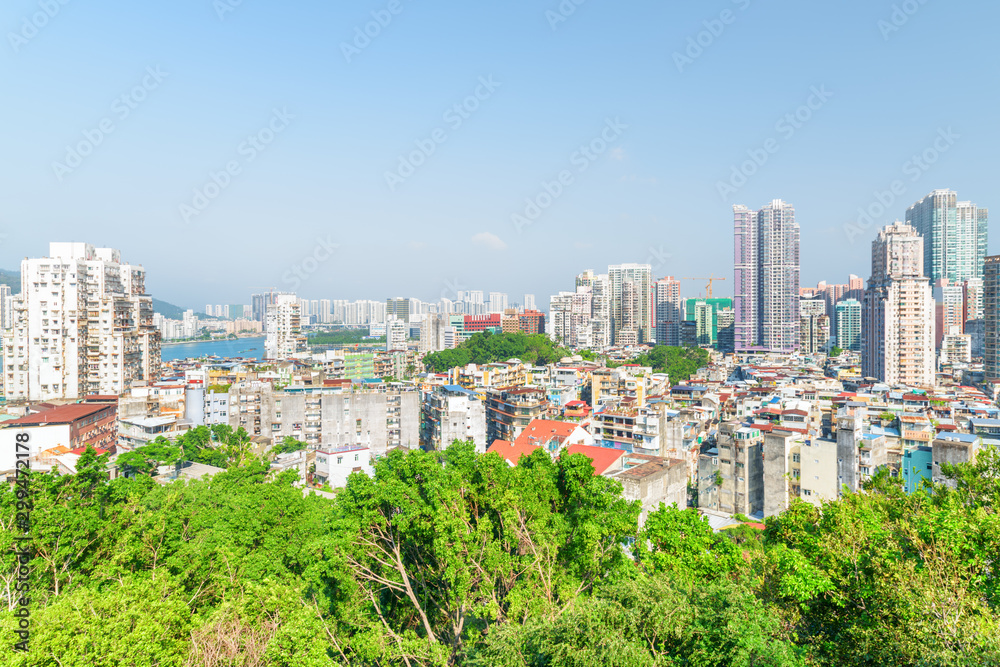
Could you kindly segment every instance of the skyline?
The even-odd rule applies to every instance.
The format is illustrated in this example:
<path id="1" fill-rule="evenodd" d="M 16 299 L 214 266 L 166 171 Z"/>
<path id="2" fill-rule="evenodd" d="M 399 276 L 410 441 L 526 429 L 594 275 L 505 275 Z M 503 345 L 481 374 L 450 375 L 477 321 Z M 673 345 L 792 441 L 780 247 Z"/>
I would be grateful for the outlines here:
<path id="1" fill-rule="evenodd" d="M 264 288 L 294 289 L 305 298 L 382 299 L 402 293 L 427 301 L 454 287 L 547 295 L 572 288 L 572 277 L 585 269 L 623 263 L 652 263 L 654 276 L 730 275 L 732 204 L 758 209 L 777 197 L 794 205 L 802 228 L 802 286 L 869 274 L 867 249 L 880 227 L 905 218 L 907 208 L 937 188 L 949 188 L 986 209 L 991 206 L 989 160 L 999 146 L 991 130 L 989 91 L 977 73 L 997 57 L 982 49 L 996 6 L 916 3 L 914 13 L 894 16 L 894 3 L 850 2 L 822 8 L 741 0 L 704 7 L 665 8 L 646 1 L 624 9 L 600 3 L 582 3 L 568 16 L 548 14 L 560 6 L 430 7 L 401 1 L 386 19 L 387 1 L 344 9 L 306 2 L 300 12 L 262 4 L 194 3 L 181 7 L 122 10 L 116 3 L 63 4 L 33 33 L 26 28 L 41 5 L 19 0 L 0 10 L 6 41 L 0 69 L 24 102 L 5 110 L 1 268 L 16 269 L 22 257 L 40 257 L 51 239 L 117 247 L 147 270 L 151 295 L 193 310 L 205 303 L 239 303 Z M 288 280 L 292 268 L 325 254 L 298 287 Z M 367 45 L 346 49 L 375 17 L 381 19 Z M 964 34 L 946 50 L 930 48 L 939 34 Z M 964 90 L 988 98 L 976 106 L 953 104 Z M 947 95 L 919 95 L 929 81 L 945 81 Z M 66 148 L 95 143 L 73 168 Z M 885 212 L 857 228 L 858 209 L 874 208 Z M 720 295 L 732 296 L 732 281 L 719 285 Z M 685 298 L 704 289 L 684 284 Z M 778 29 L 783 40 L 761 39 Z"/>

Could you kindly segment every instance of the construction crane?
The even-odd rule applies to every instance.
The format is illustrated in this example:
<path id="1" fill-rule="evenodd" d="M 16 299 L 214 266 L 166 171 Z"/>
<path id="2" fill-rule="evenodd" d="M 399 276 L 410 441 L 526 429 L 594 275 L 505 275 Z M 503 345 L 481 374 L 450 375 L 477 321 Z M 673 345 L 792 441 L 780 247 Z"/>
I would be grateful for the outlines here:
<path id="1" fill-rule="evenodd" d="M 713 283 L 716 281 L 726 280 L 726 277 L 715 277 L 714 274 L 710 277 L 706 278 L 690 278 L 692 277 L 682 278 L 685 280 L 696 280 L 707 281 L 707 285 L 706 292 L 709 299 L 713 298 Z"/>

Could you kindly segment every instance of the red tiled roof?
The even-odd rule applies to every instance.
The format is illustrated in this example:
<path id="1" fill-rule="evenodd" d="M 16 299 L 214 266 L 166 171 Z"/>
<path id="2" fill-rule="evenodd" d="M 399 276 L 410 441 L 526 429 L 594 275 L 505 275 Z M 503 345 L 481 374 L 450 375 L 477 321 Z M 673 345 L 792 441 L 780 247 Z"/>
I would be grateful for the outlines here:
<path id="1" fill-rule="evenodd" d="M 498 454 L 513 465 L 517 464 L 522 456 L 530 455 L 533 451 L 541 447 L 528 443 L 513 443 L 503 440 L 498 439 L 488 448 L 487 453 L 492 452 Z"/>
<path id="2" fill-rule="evenodd" d="M 524 444 L 536 442 L 547 442 L 553 439 L 557 439 L 561 444 L 578 427 L 577 423 L 540 419 L 536 419 L 531 422 L 528 425 L 516 439 L 514 443 Z"/>
<path id="3" fill-rule="evenodd" d="M 71 404 L 51 408 L 39 413 L 25 416 L 18 419 L 3 422 L 2 426 L 6 428 L 14 426 L 54 424 L 68 424 L 108 409 L 108 404 Z"/>
<path id="4" fill-rule="evenodd" d="M 590 458 L 595 471 L 595 475 L 602 475 L 613 465 L 627 453 L 623 450 L 619 450 L 610 448 L 579 445 L 572 445 L 566 449 L 570 454 L 580 453 Z"/>

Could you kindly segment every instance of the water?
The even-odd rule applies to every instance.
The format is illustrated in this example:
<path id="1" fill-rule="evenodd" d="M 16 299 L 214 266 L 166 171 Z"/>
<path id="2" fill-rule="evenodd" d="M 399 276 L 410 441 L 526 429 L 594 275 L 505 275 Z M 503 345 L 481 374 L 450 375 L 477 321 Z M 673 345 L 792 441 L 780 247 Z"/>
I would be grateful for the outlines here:
<path id="1" fill-rule="evenodd" d="M 264 358 L 264 337 L 255 337 L 215 341 L 196 342 L 176 344 L 162 344 L 161 349 L 161 360 L 168 361 L 189 358 L 197 358 L 212 355 L 220 357 L 240 357 L 259 360 Z"/>

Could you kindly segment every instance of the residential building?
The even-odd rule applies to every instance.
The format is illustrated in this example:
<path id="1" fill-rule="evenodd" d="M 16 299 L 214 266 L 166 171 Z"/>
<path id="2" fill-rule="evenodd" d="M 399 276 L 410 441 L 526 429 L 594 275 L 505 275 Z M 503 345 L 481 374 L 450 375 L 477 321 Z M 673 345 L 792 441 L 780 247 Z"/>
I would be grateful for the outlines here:
<path id="1" fill-rule="evenodd" d="M 734 206 L 735 254 L 735 347 L 737 352 L 756 350 L 780 352 L 792 352 L 800 345 L 799 318 L 799 225 L 795 222 L 795 207 L 777 198 L 756 213 L 741 205 Z"/>
<path id="2" fill-rule="evenodd" d="M 79 403 L 56 406 L 47 406 L 42 410 L 16 419 L 0 422 L 0 473 L 15 469 L 17 447 L 16 436 L 24 432 L 29 436 L 26 444 L 29 459 L 36 461 L 42 453 L 53 448 L 63 447 L 67 452 L 88 446 L 105 451 L 114 451 L 118 439 L 117 414 L 117 396 L 101 396 L 92 398 L 102 400 L 92 403 Z"/>
<path id="3" fill-rule="evenodd" d="M 407 348 L 407 341 L 409 332 L 409 328 L 406 321 L 395 317 L 390 317 L 386 324 L 386 351 L 405 351 Z"/>
<path id="4" fill-rule="evenodd" d="M 861 316 L 862 306 L 860 302 L 854 299 L 847 299 L 835 304 L 836 316 L 837 346 L 845 350 L 860 352 L 861 348 Z"/>
<path id="5" fill-rule="evenodd" d="M 862 374 L 892 385 L 902 384 L 928 388 L 934 385 L 934 303 L 928 279 L 924 274 L 923 238 L 908 224 L 897 222 L 882 228 L 872 246 L 872 273 L 864 298 L 862 321 Z"/>
<path id="6" fill-rule="evenodd" d="M 410 310 L 411 302 L 409 298 L 398 297 L 386 299 L 386 319 L 395 318 L 405 323 L 409 323 L 411 314 Z"/>
<path id="7" fill-rule="evenodd" d="M 136 382 L 158 380 L 160 371 L 160 333 L 153 323 L 152 298 L 145 293 L 145 271 L 141 266 L 123 263 L 119 251 L 111 248 L 98 248 L 86 243 L 54 243 L 50 244 L 48 257 L 23 260 L 21 264 L 21 293 L 12 299 L 12 327 L 3 333 L 4 386 L 7 400 L 44 400 L 60 398 L 80 398 L 87 395 L 124 393 Z"/>
<path id="8" fill-rule="evenodd" d="M 648 264 L 623 264 L 609 266 L 608 273 L 610 283 L 611 337 L 615 344 L 620 344 L 619 339 L 622 332 L 629 338 L 636 337 L 640 343 L 652 341 L 654 336 L 652 293 L 652 267 Z"/>
<path id="9" fill-rule="evenodd" d="M 933 296 L 935 303 L 935 349 L 941 349 L 942 340 L 946 333 L 950 332 L 953 327 L 958 327 L 958 334 L 963 332 L 966 319 L 965 289 L 963 284 L 952 284 L 946 279 L 940 279 L 933 284 Z"/>
<path id="10" fill-rule="evenodd" d="M 679 323 L 684 319 L 682 311 L 680 281 L 675 279 L 671 275 L 655 282 L 655 305 L 656 341 L 658 345 L 680 346 Z"/>
<path id="11" fill-rule="evenodd" d="M 299 301 L 293 293 L 274 293 L 267 307 L 264 326 L 265 336 L 265 359 L 287 359 L 297 354 L 307 351 L 307 340 L 305 335 L 301 333 L 301 307 Z"/>
<path id="12" fill-rule="evenodd" d="M 986 257 L 984 268 L 983 303 L 984 331 L 984 343 L 983 347 L 984 361 L 984 376 L 987 382 L 1000 382 L 1000 255 Z"/>
<path id="13" fill-rule="evenodd" d="M 491 389 L 486 390 L 487 440 L 490 444 L 497 440 L 514 441 L 533 420 L 541 418 L 548 414 L 549 403 L 544 389 L 535 387 L 516 387 Z"/>
<path id="14" fill-rule="evenodd" d="M 486 420 L 485 402 L 479 398 L 475 392 L 457 385 L 446 385 L 427 393 L 422 401 L 421 446 L 429 450 L 443 450 L 456 440 L 474 442 L 477 452 L 485 453 L 487 449 Z"/>
<path id="15" fill-rule="evenodd" d="M 956 192 L 947 188 L 933 191 L 908 209 L 906 213 L 906 220 L 923 239 L 923 267 L 932 285 L 942 278 L 961 285 L 965 280 L 983 277 L 983 268 L 988 246 L 988 210 L 977 206 L 969 201 L 958 201 Z"/>
<path id="16" fill-rule="evenodd" d="M 815 354 L 826 353 L 830 346 L 830 337 L 831 321 L 829 317 L 824 314 L 819 315 L 811 314 L 800 317 L 800 350 L 805 354 Z"/>

